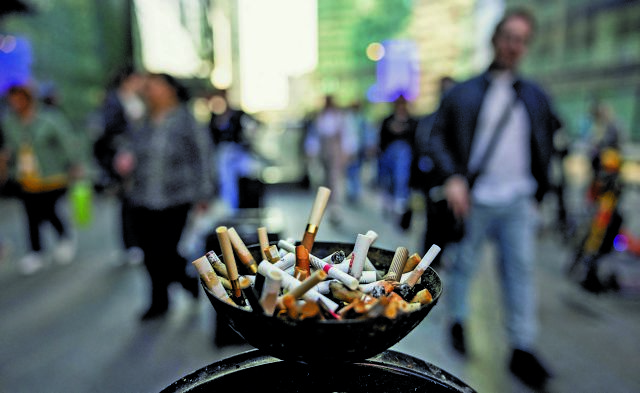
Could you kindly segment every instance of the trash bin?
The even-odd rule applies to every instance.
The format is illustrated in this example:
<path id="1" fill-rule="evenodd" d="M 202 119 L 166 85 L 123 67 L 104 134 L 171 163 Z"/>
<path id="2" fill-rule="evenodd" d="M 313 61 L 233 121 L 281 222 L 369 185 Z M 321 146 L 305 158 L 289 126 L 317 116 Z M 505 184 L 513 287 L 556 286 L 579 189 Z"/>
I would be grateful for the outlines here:
<path id="1" fill-rule="evenodd" d="M 164 389 L 161 393 L 231 391 L 235 393 L 264 391 L 291 392 L 427 392 L 434 393 L 457 392 L 471 393 L 476 391 L 456 377 L 434 365 L 406 354 L 391 350 L 387 350 L 382 353 L 364 361 L 349 363 L 308 364 L 301 362 L 283 361 L 255 349 L 215 362 L 184 377 Z"/>

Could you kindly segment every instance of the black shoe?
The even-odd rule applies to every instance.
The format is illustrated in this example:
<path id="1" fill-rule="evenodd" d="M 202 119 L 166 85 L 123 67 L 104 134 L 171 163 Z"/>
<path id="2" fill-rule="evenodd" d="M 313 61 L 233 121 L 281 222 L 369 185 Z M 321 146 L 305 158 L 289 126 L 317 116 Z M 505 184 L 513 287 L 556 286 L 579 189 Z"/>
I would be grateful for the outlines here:
<path id="1" fill-rule="evenodd" d="M 141 315 L 140 320 L 143 321 L 147 321 L 162 317 L 163 316 L 168 312 L 168 306 L 166 307 L 161 307 L 152 305 L 145 313 Z"/>
<path id="2" fill-rule="evenodd" d="M 524 383 L 532 388 L 539 389 L 543 388 L 546 383 L 551 376 L 547 370 L 533 354 L 516 348 L 513 352 L 509 367 L 510 371 Z"/>
<path id="3" fill-rule="evenodd" d="M 452 325 L 451 330 L 451 340 L 452 346 L 459 354 L 466 355 L 466 347 L 464 337 L 463 326 L 457 322 Z"/>
<path id="4" fill-rule="evenodd" d="M 410 228 L 412 219 L 413 210 L 411 209 L 407 209 L 401 216 L 399 222 L 399 227 L 404 231 L 408 230 Z"/>

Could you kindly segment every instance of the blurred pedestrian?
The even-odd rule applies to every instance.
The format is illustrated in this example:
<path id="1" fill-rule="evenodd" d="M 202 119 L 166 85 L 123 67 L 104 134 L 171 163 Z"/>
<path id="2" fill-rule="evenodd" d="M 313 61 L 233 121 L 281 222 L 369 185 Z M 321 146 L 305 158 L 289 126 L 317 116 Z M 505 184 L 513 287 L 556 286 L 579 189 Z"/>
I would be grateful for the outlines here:
<path id="1" fill-rule="evenodd" d="M 350 137 L 354 143 L 354 151 L 351 159 L 346 168 L 346 197 L 349 203 L 357 203 L 360 199 L 362 191 L 362 170 L 370 148 L 368 144 L 372 132 L 371 125 L 363 112 L 362 103 L 358 101 L 352 104 L 346 111 L 346 126 L 347 132 L 351 133 Z"/>
<path id="2" fill-rule="evenodd" d="M 355 133 L 349 132 L 347 115 L 343 109 L 336 106 L 332 95 L 326 95 L 324 105 L 322 109 L 315 118 L 305 141 L 305 152 L 310 159 L 315 161 L 322 167 L 322 184 L 332 190 L 327 210 L 329 222 L 338 226 L 342 220 L 342 211 L 345 198 L 346 176 L 347 166 L 355 154 L 357 148 Z"/>
<path id="3" fill-rule="evenodd" d="M 143 75 L 130 65 L 124 65 L 107 84 L 105 98 L 102 105 L 102 133 L 95 141 L 93 145 L 93 154 L 101 171 L 97 183 L 97 188 L 102 191 L 107 191 L 116 195 L 120 202 L 120 235 L 126 255 L 125 262 L 132 264 L 142 263 L 143 258 L 142 251 L 135 238 L 131 225 L 131 204 L 124 191 L 123 179 L 116 171 L 114 167 L 114 159 L 119 144 L 125 139 L 127 134 L 134 131 L 136 124 L 140 122 L 145 113 L 145 106 L 140 94 L 143 81 Z"/>
<path id="4" fill-rule="evenodd" d="M 382 188 L 383 200 L 383 207 L 387 212 L 399 217 L 408 212 L 409 206 L 410 189 L 409 185 L 413 152 L 413 146 L 417 124 L 417 119 L 410 114 L 407 101 L 401 94 L 393 103 L 393 112 L 382 121 L 379 136 L 379 181 Z"/>
<path id="5" fill-rule="evenodd" d="M 30 251 L 19 262 L 19 268 L 23 274 L 32 274 L 43 267 L 45 258 L 41 234 L 42 224 L 49 222 L 59 237 L 53 253 L 54 260 L 60 263 L 70 263 L 75 255 L 75 244 L 70 230 L 64 219 L 58 214 L 57 203 L 66 192 L 70 182 L 79 178 L 82 174 L 82 167 L 76 160 L 73 148 L 74 137 L 71 124 L 59 111 L 42 110 L 39 105 L 33 85 L 15 85 L 8 90 L 8 100 L 11 111 L 4 117 L 3 128 L 6 137 L 2 155 L 8 169 L 8 179 L 5 187 L 11 189 L 10 193 L 20 199 L 25 209 L 28 227 Z"/>
<path id="6" fill-rule="evenodd" d="M 504 298 L 506 327 L 511 355 L 509 366 L 512 373 L 527 384 L 536 387 L 543 387 L 550 375 L 534 353 L 537 324 L 536 309 L 536 290 L 534 278 L 536 229 L 537 220 L 535 202 L 540 201 L 549 187 L 549 164 L 553 150 L 553 135 L 560 125 L 545 94 L 537 85 L 518 74 L 517 68 L 527 49 L 534 32 L 535 24 L 534 17 L 523 8 L 506 13 L 497 25 L 492 38 L 494 57 L 489 69 L 480 75 L 455 86 L 443 99 L 433 127 L 429 152 L 444 181 L 444 194 L 455 215 L 466 219 L 466 234 L 460 243 L 450 270 L 448 298 L 452 318 L 451 335 L 453 347 L 461 353 L 466 353 L 465 328 L 469 316 L 468 303 L 468 289 L 476 271 L 484 239 L 489 238 L 497 243 L 499 254 L 499 269 Z M 478 175 L 469 175 L 481 170 Z"/>
<path id="7" fill-rule="evenodd" d="M 602 165 L 602 156 L 603 152 L 610 150 L 620 153 L 623 142 L 623 137 L 621 129 L 615 118 L 613 113 L 610 107 L 600 100 L 596 100 L 592 104 L 589 111 L 589 116 L 582 132 L 582 141 L 586 146 L 587 157 L 591 164 L 592 177 L 587 196 L 587 201 L 590 205 L 597 199 L 600 194 L 600 180 L 602 173 L 607 171 Z"/>
<path id="8" fill-rule="evenodd" d="M 144 262 L 151 284 L 151 294 L 150 305 L 140 319 L 145 320 L 160 317 L 168 312 L 169 304 L 168 286 L 173 282 L 178 282 L 196 299 L 199 293 L 198 279 L 187 274 L 187 260 L 178 252 L 178 244 L 192 207 L 204 213 L 212 196 L 212 187 L 207 159 L 211 153 L 211 144 L 205 130 L 198 125 L 187 104 L 189 99 L 188 91 L 172 76 L 165 74 L 151 74 L 146 77 L 143 93 L 149 111 L 139 129 L 126 135 L 127 141 L 115 157 L 115 168 L 120 176 L 130 179 L 126 192 L 131 204 L 131 220 L 136 238 L 144 254 Z"/>
<path id="9" fill-rule="evenodd" d="M 219 195 L 231 212 L 235 213 L 240 207 L 240 180 L 254 175 L 256 163 L 248 134 L 250 128 L 255 128 L 256 123 L 255 119 L 241 109 L 234 108 L 229 102 L 226 90 L 220 90 L 210 98 L 211 116 L 209 126 L 209 130 L 214 144 L 216 161 L 215 165 L 219 190 Z"/>
<path id="10" fill-rule="evenodd" d="M 133 125 L 141 120 L 145 113 L 145 106 L 140 94 L 143 81 L 143 76 L 132 66 L 126 65 L 119 69 L 107 84 L 104 99 L 102 103 L 102 134 L 93 142 L 93 154 L 101 172 L 97 184 L 99 191 L 108 190 L 117 193 L 122 186 L 120 177 L 116 172 L 113 166 L 113 160 L 118 148 L 118 140 L 133 129 Z"/>
<path id="11" fill-rule="evenodd" d="M 438 229 L 439 213 L 435 207 L 429 195 L 429 191 L 437 182 L 436 170 L 433 160 L 429 155 L 430 137 L 437 112 L 437 110 L 426 115 L 419 120 L 416 130 L 414 149 L 414 168 L 411 173 L 412 177 L 411 182 L 414 188 L 418 189 L 424 194 L 426 222 L 425 234 L 423 238 L 423 255 L 434 243 L 444 249 L 448 242 L 448 239 L 444 239 Z M 439 79 L 439 92 L 441 101 L 444 96 L 457 82 L 450 76 L 445 76 Z M 443 253 L 440 253 L 433 262 L 431 266 L 438 266 Z"/>

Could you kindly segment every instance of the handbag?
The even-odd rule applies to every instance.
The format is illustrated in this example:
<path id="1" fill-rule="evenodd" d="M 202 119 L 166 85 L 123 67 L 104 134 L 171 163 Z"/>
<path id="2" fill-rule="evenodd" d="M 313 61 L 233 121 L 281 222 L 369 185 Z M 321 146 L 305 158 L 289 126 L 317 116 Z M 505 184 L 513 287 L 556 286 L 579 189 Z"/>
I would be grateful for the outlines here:
<path id="1" fill-rule="evenodd" d="M 430 209 L 428 218 L 434 222 L 426 224 L 429 225 L 435 225 L 438 230 L 438 236 L 441 246 L 450 243 L 457 243 L 465 236 L 465 223 L 463 218 L 456 217 L 448 204 L 444 191 L 444 185 L 432 187 L 429 191 L 429 201 L 426 209 Z M 497 124 L 486 149 L 475 171 L 466 175 L 470 191 L 486 165 L 491 154 L 497 144 L 498 140 L 504 129 L 517 100 L 517 95 L 504 110 Z"/>

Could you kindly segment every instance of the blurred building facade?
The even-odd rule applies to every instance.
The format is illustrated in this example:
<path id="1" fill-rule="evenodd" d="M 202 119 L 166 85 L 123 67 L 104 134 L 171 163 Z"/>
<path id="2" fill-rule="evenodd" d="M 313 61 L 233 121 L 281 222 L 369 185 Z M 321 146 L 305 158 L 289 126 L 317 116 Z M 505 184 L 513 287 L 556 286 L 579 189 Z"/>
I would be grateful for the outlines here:
<path id="1" fill-rule="evenodd" d="M 410 40 L 415 44 L 419 73 L 419 94 L 411 106 L 416 114 L 431 112 L 437 104 L 437 81 L 444 74 L 463 79 L 487 66 L 490 57 L 488 41 L 493 26 L 504 9 L 514 5 L 523 5 L 533 8 L 539 20 L 538 34 L 524 68 L 551 92 L 571 135 L 579 132 L 581 119 L 593 99 L 603 99 L 611 106 L 634 141 L 640 140 L 640 39 L 640 0 L 536 0 L 411 0 L 306 0 L 317 9 L 317 66 L 312 70 L 289 77 L 286 116 L 305 113 L 327 93 L 334 93 L 338 103 L 346 105 L 365 98 L 368 90 L 376 83 L 376 60 L 366 53 L 370 45 L 391 40 Z M 151 45 L 143 30 L 146 11 L 156 3 L 149 0 L 120 0 L 98 1 L 70 0 L 27 0 L 35 12 L 28 15 L 8 15 L 0 20 L 0 33 L 14 33 L 29 38 L 33 49 L 33 74 L 40 81 L 55 81 L 63 100 L 63 105 L 76 124 L 99 105 L 104 84 L 110 72 L 124 61 L 145 62 L 144 50 Z M 244 39 L 239 28 L 242 10 L 251 4 L 243 0 L 174 0 L 162 3 L 183 31 L 179 43 L 193 47 L 201 62 L 195 76 L 203 83 L 230 88 L 230 99 L 240 106 L 246 98 L 242 96 L 242 44 Z M 168 37 L 159 33 L 155 37 Z"/>
<path id="2" fill-rule="evenodd" d="M 640 0 L 567 0 L 561 1 L 541 0 L 534 2 L 519 0 L 507 0 L 507 6 L 517 5 L 534 6 L 539 25 L 530 55 L 524 65 L 527 71 L 541 81 L 553 96 L 565 123 L 567 132 L 575 136 L 580 132 L 581 124 L 593 100 L 601 100 L 609 105 L 623 128 L 628 134 L 632 142 L 640 142 Z"/>

